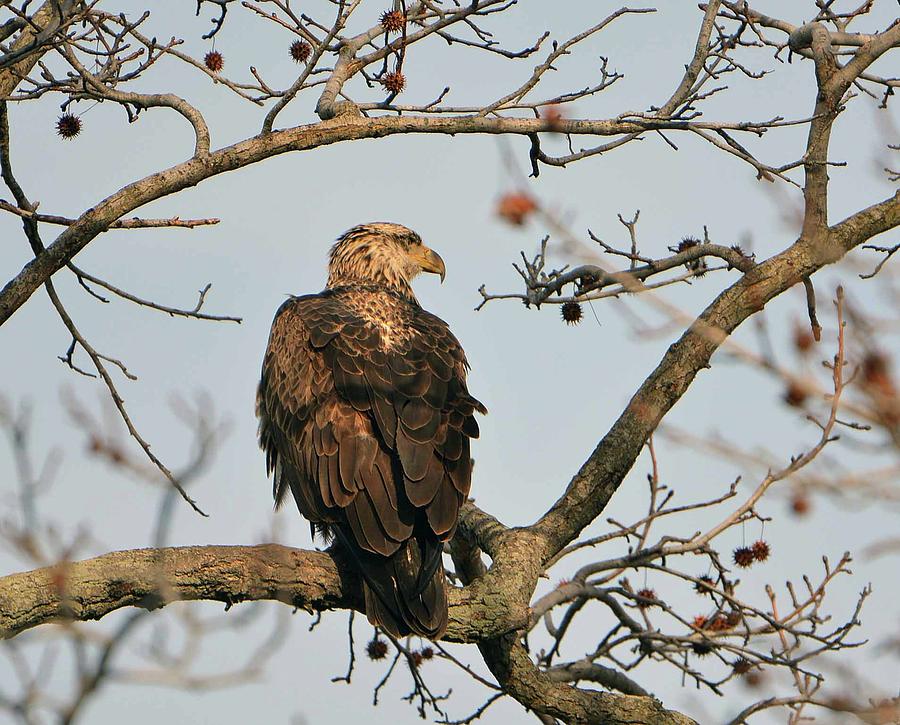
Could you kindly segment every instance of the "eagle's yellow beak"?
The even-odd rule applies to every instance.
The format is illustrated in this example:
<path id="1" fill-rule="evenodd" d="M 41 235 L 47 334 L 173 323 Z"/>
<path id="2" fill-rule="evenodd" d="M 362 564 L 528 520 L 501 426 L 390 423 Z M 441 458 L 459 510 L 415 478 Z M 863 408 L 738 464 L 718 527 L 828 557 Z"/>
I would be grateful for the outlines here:
<path id="1" fill-rule="evenodd" d="M 444 262 L 440 256 L 432 250 L 423 245 L 414 250 L 411 255 L 423 271 L 438 274 L 442 282 L 444 281 L 446 270 Z"/>

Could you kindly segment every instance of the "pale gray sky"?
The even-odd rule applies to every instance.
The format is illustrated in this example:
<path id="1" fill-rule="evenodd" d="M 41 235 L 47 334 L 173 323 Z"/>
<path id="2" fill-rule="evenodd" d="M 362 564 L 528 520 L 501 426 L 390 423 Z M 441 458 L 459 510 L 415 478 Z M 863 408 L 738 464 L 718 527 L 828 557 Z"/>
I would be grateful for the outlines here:
<path id="1" fill-rule="evenodd" d="M 513 186 L 495 138 L 410 136 L 343 144 L 279 158 L 213 180 L 140 211 L 144 216 L 221 217 L 218 227 L 106 233 L 77 258 L 81 267 L 137 294 L 172 305 L 193 306 L 197 289 L 212 281 L 206 311 L 243 316 L 242 326 L 171 318 L 118 300 L 104 306 L 82 292 L 70 275 L 57 275 L 57 289 L 83 332 L 101 352 L 123 359 L 140 380 L 119 383 L 129 411 L 157 454 L 175 466 L 187 456 L 189 439 L 167 405 L 172 396 L 207 392 L 232 427 L 208 473 L 191 488 L 209 519 L 177 506 L 172 544 L 257 544 L 271 526 L 271 497 L 255 435 L 254 393 L 272 314 L 287 294 L 317 291 L 324 285 L 326 250 L 336 235 L 358 222 L 385 219 L 412 226 L 447 261 L 447 282 L 423 279 L 415 284 L 422 305 L 449 321 L 473 363 L 469 389 L 490 408 L 477 443 L 473 493 L 479 505 L 508 524 L 528 524 L 552 502 L 678 333 L 673 327 L 639 338 L 621 312 L 623 305 L 658 325 L 662 319 L 641 301 L 603 301 L 574 329 L 561 324 L 555 305 L 535 312 L 513 302 L 495 302 L 475 314 L 482 282 L 492 291 L 518 291 L 520 280 L 510 266 L 521 248 L 532 254 L 546 230 L 538 222 L 513 230 L 494 217 L 495 199 Z M 585 238 L 587 227 L 605 239 L 624 243 L 627 234 L 615 217 L 640 210 L 641 251 L 659 257 L 683 236 L 701 234 L 704 223 L 716 241 L 747 244 L 762 258 L 788 245 L 797 229 L 783 211 L 799 197 L 797 191 L 756 181 L 752 168 L 694 139 L 671 134 L 677 153 L 656 136 L 564 169 L 546 168 L 528 187 Z M 83 455 L 84 438 L 60 407 L 61 390 L 68 390 L 97 412 L 108 408 L 101 385 L 75 375 L 57 360 L 70 340 L 41 290 L 4 325 L 0 339 L 0 395 L 33 405 L 35 451 L 58 446 L 66 456 L 57 483 L 41 503 L 43 515 L 59 523 L 63 540 L 88 526 L 96 538 L 79 556 L 148 545 L 158 492 Z M 329 613 L 311 634 L 307 614 L 293 616 L 289 638 L 257 683 L 205 693 L 113 684 L 93 703 L 84 722 L 275 722 L 415 722 L 415 710 L 400 700 L 411 683 L 399 672 L 371 710 L 372 688 L 386 668 L 361 656 L 352 686 L 329 683 L 346 668 L 346 613 Z M 83 115 L 84 131 L 74 142 L 62 142 L 54 133 L 59 97 L 10 108 L 13 158 L 21 185 L 46 213 L 75 215 L 129 181 L 187 157 L 193 147 L 189 130 L 178 115 L 155 108 L 130 126 L 119 106 L 103 103 Z M 558 64 L 559 72 L 549 77 L 545 95 L 591 84 L 602 54 L 626 78 L 595 98 L 577 103 L 571 115 L 605 117 L 663 102 L 674 89 L 693 48 L 700 15 L 695 3 L 669 1 L 653 16 L 623 17 Z M 781 389 L 762 375 L 720 354 L 670 416 L 671 423 L 769 449 L 785 458 L 815 441 L 817 431 L 780 402 Z M 896 512 L 886 508 L 855 513 L 817 501 L 816 516 L 801 521 L 787 516 L 784 500 L 775 497 L 761 509 L 776 518 L 765 529 L 776 554 L 769 564 L 742 577 L 762 591 L 763 582 L 820 574 L 820 555 L 856 551 L 897 527 Z M 428 101 L 451 84 L 450 102 L 464 104 L 493 99 L 528 77 L 535 60 L 512 62 L 437 42 L 414 46 L 407 55 L 408 102 Z M 884 140 L 872 103 L 861 99 L 838 121 L 832 156 L 851 165 L 832 170 L 831 218 L 835 220 L 891 192 L 876 172 Z M 804 117 L 810 113 L 814 90 L 808 61 L 783 65 L 758 52 L 753 67 L 778 70 L 770 80 L 725 79 L 732 89 L 705 104 L 706 117 L 733 120 Z M 167 62 L 143 81 L 143 89 L 185 94 L 207 114 L 216 148 L 256 132 L 263 113 L 185 66 Z M 215 42 L 235 78 L 254 64 L 273 85 L 287 85 L 297 71 L 285 52 L 291 38 L 237 9 Z M 546 28 L 562 40 L 619 7 L 616 2 L 520 3 L 495 30 L 508 46 L 528 45 Z M 898 624 L 896 561 L 858 562 L 855 577 L 837 583 L 829 609 L 838 619 L 847 615 L 856 592 L 873 580 L 877 591 L 863 614 L 866 636 Z M 660 443 L 662 473 L 682 502 L 712 496 L 746 469 Z M 740 710 L 749 693 L 734 685 L 723 699 L 682 686 L 678 672 L 659 668 L 634 675 L 669 705 L 712 723 Z M 187 49 L 202 56 L 207 25 L 184 3 L 154 11 L 151 34 L 184 36 Z M 454 688 L 447 709 L 451 719 L 466 715 L 489 694 L 441 663 L 426 666 L 435 689 Z M 241 662 L 267 632 L 261 625 L 216 642 L 199 669 L 211 673 Z M 785 128 L 746 143 L 775 166 L 802 154 L 804 131 Z M 0 270 L 9 279 L 31 255 L 15 219 L 1 218 Z M 721 273 L 665 293 L 665 298 L 697 313 L 734 275 Z M 774 340 L 786 346 L 791 321 L 806 314 L 801 290 L 793 290 L 767 308 Z M 641 512 L 647 463 L 642 457 L 607 513 L 621 520 Z M 565 648 L 562 654 L 577 658 L 609 621 L 599 606 Z M 285 544 L 310 546 L 307 526 L 292 509 L 276 515 Z M 854 271 L 827 269 L 815 279 L 823 308 L 839 282 L 852 283 Z M 295 103 L 278 118 L 281 126 L 313 121 L 313 95 Z M 485 722 L 528 721 L 517 703 L 495 704 Z M 0 447 L 0 488 L 8 499 L 16 483 L 7 446 Z M 802 23 L 813 3 L 758 3 Z M 712 513 L 677 522 L 674 533 L 687 534 L 714 521 Z M 527 168 L 527 139 L 508 141 L 523 171 Z M 200 617 L 221 616 L 218 605 L 189 605 Z M 373 2 L 356 21 L 360 28 L 384 8 Z M 735 337 L 752 348 L 757 341 L 750 323 Z M 368 641 L 372 630 L 358 617 L 356 643 Z M 875 301 L 874 285 L 850 292 Z M 574 564 L 554 571 L 548 586 L 574 569 Z M 13 570 L 17 563 L 0 553 L 0 570 Z M 896 660 L 881 659 L 878 666 L 897 672 Z M 562 140 L 547 139 L 547 149 L 562 150 Z M 94 628 L 114 627 L 121 612 Z M 356 99 L 376 100 L 355 85 Z M 782 678 L 771 694 L 790 691 Z M 883 2 L 881 22 L 893 5 Z M 57 232 L 44 227 L 45 243 Z"/>

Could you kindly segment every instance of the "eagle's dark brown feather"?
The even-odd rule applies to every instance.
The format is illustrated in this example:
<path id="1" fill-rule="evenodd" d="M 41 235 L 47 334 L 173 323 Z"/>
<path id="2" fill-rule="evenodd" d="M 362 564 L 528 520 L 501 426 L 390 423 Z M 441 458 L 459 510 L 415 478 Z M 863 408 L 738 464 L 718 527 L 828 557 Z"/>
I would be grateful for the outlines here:
<path id="1" fill-rule="evenodd" d="M 371 621 L 399 637 L 412 632 L 434 638 L 442 634 L 448 619 L 441 547 L 455 532 L 459 509 L 469 492 L 471 473 L 469 439 L 479 436 L 474 411 L 485 412 L 484 406 L 468 393 L 465 380 L 468 367 L 461 346 L 444 322 L 421 308 L 410 293 L 383 285 L 358 283 L 332 287 L 323 293 L 290 299 L 277 311 L 265 357 L 257 401 L 261 446 L 265 449 L 268 471 L 274 474 L 274 497 L 279 505 L 290 490 L 302 514 L 316 527 L 333 533 L 359 567 L 365 582 L 367 613 Z"/>

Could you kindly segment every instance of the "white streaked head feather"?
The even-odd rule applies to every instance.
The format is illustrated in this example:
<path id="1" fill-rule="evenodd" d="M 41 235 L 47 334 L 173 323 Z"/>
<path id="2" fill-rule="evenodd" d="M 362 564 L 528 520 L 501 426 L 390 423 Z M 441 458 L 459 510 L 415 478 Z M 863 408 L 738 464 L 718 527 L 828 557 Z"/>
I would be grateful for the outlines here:
<path id="1" fill-rule="evenodd" d="M 385 222 L 374 222 L 356 226 L 341 235 L 331 249 L 327 284 L 328 288 L 363 284 L 384 286 L 397 291 L 411 299 L 415 299 L 409 282 L 422 271 L 420 266 L 409 256 L 410 248 L 422 247 L 422 241 L 418 234 L 402 225 Z"/>

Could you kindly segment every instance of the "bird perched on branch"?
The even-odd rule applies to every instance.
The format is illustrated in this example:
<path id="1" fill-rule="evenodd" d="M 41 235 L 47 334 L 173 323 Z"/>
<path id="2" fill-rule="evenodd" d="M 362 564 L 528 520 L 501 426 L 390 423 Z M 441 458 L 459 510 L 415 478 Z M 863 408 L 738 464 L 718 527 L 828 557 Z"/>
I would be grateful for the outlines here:
<path id="1" fill-rule="evenodd" d="M 327 287 L 322 293 L 289 298 L 276 313 L 265 355 L 257 398 L 260 444 L 266 454 L 268 473 L 274 473 L 274 497 L 278 507 L 289 490 L 313 531 L 335 541 L 362 574 L 368 620 L 398 637 L 411 633 L 438 639 L 447 626 L 446 584 L 441 558 L 443 543 L 453 537 L 460 507 L 469 493 L 471 477 L 470 440 L 480 434 L 473 412 L 487 413 L 483 405 L 468 393 L 466 382 L 468 364 L 461 346 L 444 321 L 421 308 L 409 284 L 421 271 L 445 275 L 444 261 L 410 229 L 393 223 L 369 223 L 349 229 L 331 248 Z"/>

